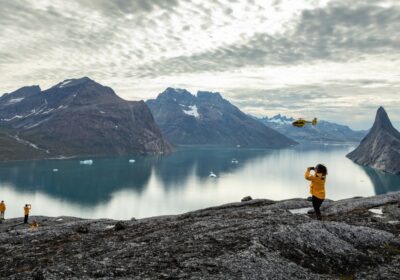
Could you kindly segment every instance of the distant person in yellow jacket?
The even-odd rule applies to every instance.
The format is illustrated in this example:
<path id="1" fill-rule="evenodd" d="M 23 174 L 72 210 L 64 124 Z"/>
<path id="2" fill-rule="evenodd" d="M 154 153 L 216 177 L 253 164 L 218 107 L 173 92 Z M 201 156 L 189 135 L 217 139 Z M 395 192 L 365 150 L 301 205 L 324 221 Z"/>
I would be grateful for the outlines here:
<path id="1" fill-rule="evenodd" d="M 31 204 L 25 204 L 24 211 L 24 223 L 27 224 L 28 222 L 29 215 L 31 208 Z"/>
<path id="2" fill-rule="evenodd" d="M 6 210 L 6 206 L 3 200 L 0 202 L 0 219 L 3 220 L 4 220 L 4 215 Z"/>
<path id="3" fill-rule="evenodd" d="M 317 219 L 320 220 L 322 219 L 321 215 L 320 208 L 325 198 L 325 189 L 326 177 L 328 173 L 326 168 L 323 164 L 319 164 L 315 167 L 308 167 L 305 173 L 305 179 L 311 181 L 310 186 L 310 193 L 312 196 L 312 201 L 313 207 L 315 211 Z M 312 169 L 314 172 L 314 174 L 311 174 Z"/>

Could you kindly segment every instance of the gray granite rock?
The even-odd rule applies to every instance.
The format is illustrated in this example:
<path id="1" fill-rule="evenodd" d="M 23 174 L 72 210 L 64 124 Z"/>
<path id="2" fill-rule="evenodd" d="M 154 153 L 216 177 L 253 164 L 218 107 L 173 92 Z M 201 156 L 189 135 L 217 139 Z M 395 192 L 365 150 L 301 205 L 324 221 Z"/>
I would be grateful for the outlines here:
<path id="1" fill-rule="evenodd" d="M 359 164 L 372 167 L 376 169 L 395 174 L 400 174 L 400 132 L 394 128 L 386 112 L 383 107 L 380 107 L 377 112 L 374 124 L 370 131 L 355 150 L 348 154 L 347 157 Z"/>
<path id="2" fill-rule="evenodd" d="M 394 223 L 400 219 L 400 210 L 394 202 L 400 197 L 400 192 L 367 198 L 356 198 L 339 201 L 327 201 L 322 211 L 323 221 L 315 220 L 312 214 L 292 214 L 289 210 L 310 207 L 311 203 L 304 199 L 277 201 L 259 199 L 222 205 L 178 215 L 156 217 L 136 220 L 118 221 L 105 219 L 87 220 L 70 217 L 31 217 L 39 221 L 39 229 L 32 230 L 21 224 L 22 218 L 7 220 L 0 227 L 0 279 L 235 279 L 363 279 L 398 279 L 400 271 L 400 224 Z M 378 216 L 370 211 L 370 207 L 380 207 L 382 214 Z M 123 230 L 115 230 L 117 224 L 123 225 Z M 78 228 L 88 229 L 83 233 L 77 232 Z"/>

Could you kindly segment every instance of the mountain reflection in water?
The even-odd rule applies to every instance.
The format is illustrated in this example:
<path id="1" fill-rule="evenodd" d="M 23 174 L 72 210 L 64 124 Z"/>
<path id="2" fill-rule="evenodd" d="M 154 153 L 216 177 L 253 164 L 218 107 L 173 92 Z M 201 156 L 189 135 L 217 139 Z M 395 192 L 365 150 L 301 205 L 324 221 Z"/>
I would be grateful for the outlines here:
<path id="1" fill-rule="evenodd" d="M 170 155 L 141 157 L 133 157 L 136 163 L 129 163 L 129 157 L 107 158 L 93 158 L 93 165 L 80 165 L 79 159 L 11 162 L 0 164 L 0 199 L 4 199 L 8 206 L 6 217 L 22 216 L 22 204 L 32 203 L 32 215 L 46 215 L 50 216 L 67 215 L 92 218 L 106 218 L 125 219 L 167 214 L 174 214 L 234 201 L 239 201 L 243 196 L 250 195 L 254 198 L 282 199 L 308 196 L 308 184 L 303 178 L 305 167 L 321 162 L 328 166 L 327 194 L 330 199 L 337 199 L 354 196 L 365 196 L 392 191 L 400 190 L 400 176 L 392 176 L 361 167 L 344 157 L 353 147 L 349 146 L 313 145 L 311 146 L 299 146 L 292 149 L 276 150 L 243 149 L 199 148 L 185 147 Z M 218 177 L 213 179 L 208 176 L 211 171 Z M 236 159 L 238 163 L 232 163 L 232 159 Z"/>

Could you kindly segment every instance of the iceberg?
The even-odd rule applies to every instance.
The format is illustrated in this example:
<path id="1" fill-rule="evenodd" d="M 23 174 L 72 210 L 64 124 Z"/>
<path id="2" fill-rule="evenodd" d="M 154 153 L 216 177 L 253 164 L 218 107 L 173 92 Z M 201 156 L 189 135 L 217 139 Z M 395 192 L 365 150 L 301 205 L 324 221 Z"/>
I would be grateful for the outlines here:
<path id="1" fill-rule="evenodd" d="M 93 160 L 83 160 L 79 162 L 81 163 L 80 164 L 88 165 L 92 165 L 93 164 Z"/>

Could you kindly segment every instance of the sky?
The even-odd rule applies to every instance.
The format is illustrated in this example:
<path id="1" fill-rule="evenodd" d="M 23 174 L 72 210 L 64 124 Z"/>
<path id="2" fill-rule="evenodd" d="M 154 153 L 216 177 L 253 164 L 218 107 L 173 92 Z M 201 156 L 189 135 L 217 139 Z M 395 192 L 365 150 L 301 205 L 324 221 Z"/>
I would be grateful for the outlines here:
<path id="1" fill-rule="evenodd" d="M 378 106 L 384 106 L 396 127 L 400 128 L 400 21 L 400 0 L 158 0 L 0 0 L 0 93 L 11 92 L 25 85 L 40 85 L 43 90 L 66 79 L 87 76 L 104 85 L 111 86 L 123 99 L 134 100 L 154 98 L 167 87 L 185 88 L 194 93 L 200 90 L 217 91 L 243 111 L 258 116 L 271 116 L 279 113 L 294 117 L 318 118 L 348 125 L 355 129 L 366 129 L 371 126 Z"/>

